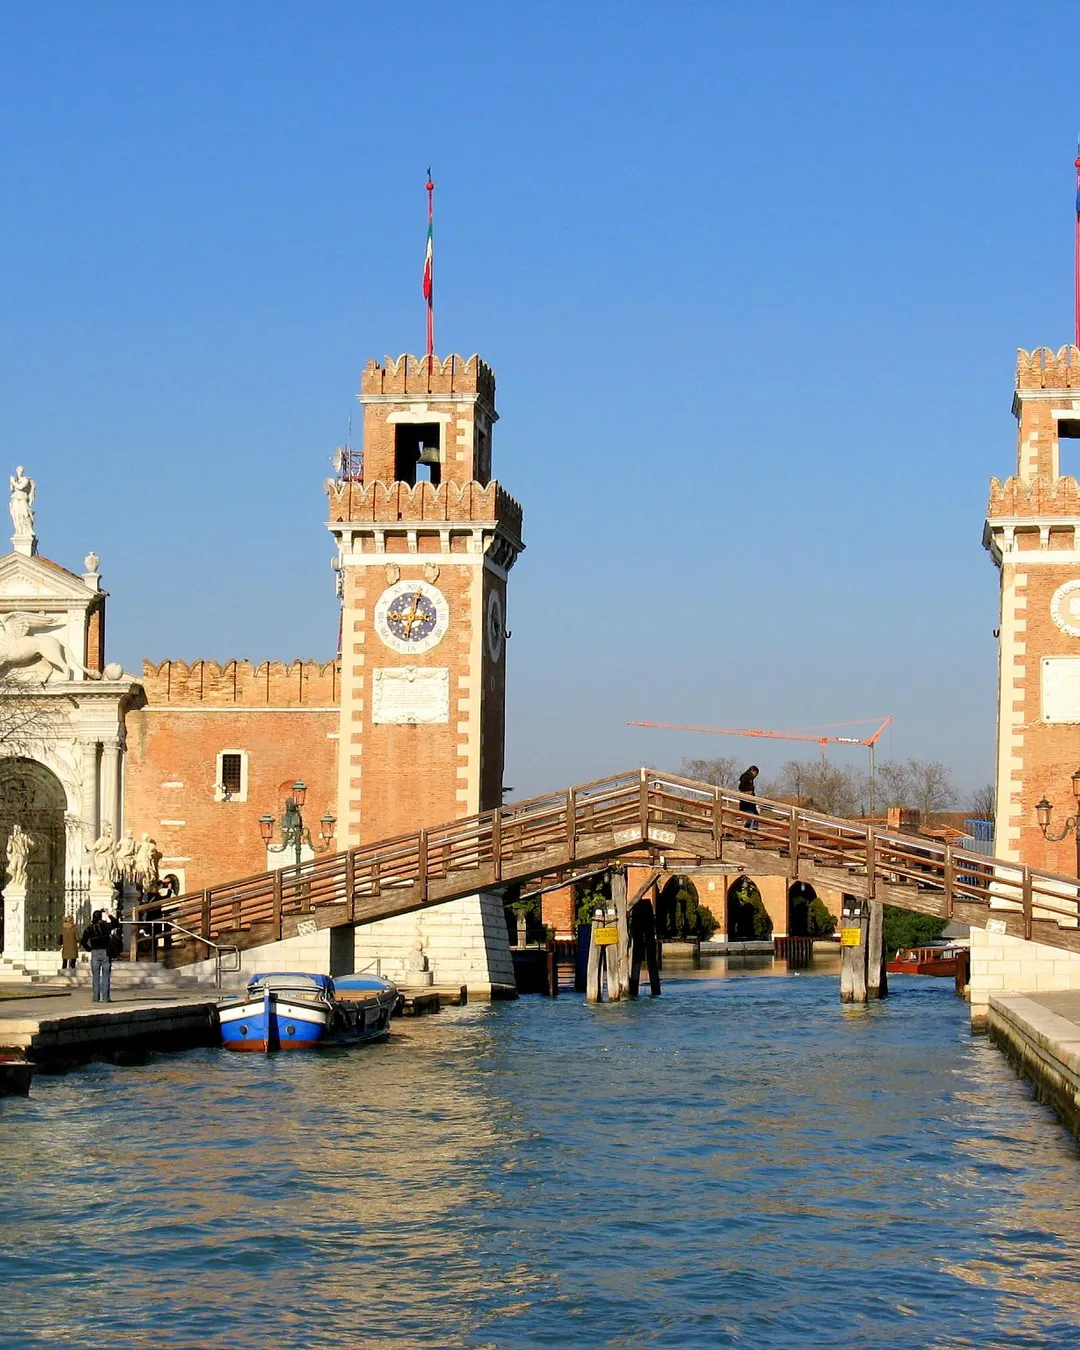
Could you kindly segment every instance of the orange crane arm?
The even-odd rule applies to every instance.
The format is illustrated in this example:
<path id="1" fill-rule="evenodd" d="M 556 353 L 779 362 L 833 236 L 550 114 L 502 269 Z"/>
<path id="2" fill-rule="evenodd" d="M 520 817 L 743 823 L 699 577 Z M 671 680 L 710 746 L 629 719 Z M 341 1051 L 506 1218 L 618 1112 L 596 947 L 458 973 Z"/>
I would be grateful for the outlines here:
<path id="1" fill-rule="evenodd" d="M 830 744 L 854 744 L 870 747 L 874 746 L 892 720 L 891 716 L 885 718 L 869 738 L 841 737 L 810 734 L 805 732 L 769 730 L 754 728 L 722 728 L 704 725 L 683 724 L 649 721 L 633 721 L 625 724 L 629 726 L 696 732 L 709 734 L 807 741 L 823 746 Z M 831 724 L 835 727 L 855 725 L 855 722 Z"/>

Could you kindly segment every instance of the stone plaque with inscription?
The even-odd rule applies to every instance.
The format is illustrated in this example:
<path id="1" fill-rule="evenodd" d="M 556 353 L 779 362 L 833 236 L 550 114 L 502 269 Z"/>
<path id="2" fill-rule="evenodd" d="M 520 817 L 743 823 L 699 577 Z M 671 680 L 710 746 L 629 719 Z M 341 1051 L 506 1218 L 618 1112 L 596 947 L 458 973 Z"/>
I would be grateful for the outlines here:
<path id="1" fill-rule="evenodd" d="M 449 668 L 396 667 L 373 670 L 372 693 L 372 723 L 377 724 L 436 724 L 449 722 Z"/>
<path id="2" fill-rule="evenodd" d="M 1080 723 L 1080 657 L 1045 657 L 1042 661 L 1042 720 L 1048 723 Z"/>

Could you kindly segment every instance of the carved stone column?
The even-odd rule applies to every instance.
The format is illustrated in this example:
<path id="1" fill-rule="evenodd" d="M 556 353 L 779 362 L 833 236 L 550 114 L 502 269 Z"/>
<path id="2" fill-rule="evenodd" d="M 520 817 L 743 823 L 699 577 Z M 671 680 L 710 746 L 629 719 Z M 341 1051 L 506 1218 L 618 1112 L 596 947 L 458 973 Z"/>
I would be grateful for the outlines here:
<path id="1" fill-rule="evenodd" d="M 99 744 L 96 740 L 81 742 L 81 814 L 86 842 L 97 838 L 100 825 L 98 760 Z"/>
<path id="2" fill-rule="evenodd" d="M 122 834 L 120 764 L 120 745 L 118 741 L 105 741 L 102 746 L 100 814 L 102 821 L 109 820 L 113 826 L 114 838 L 119 839 Z"/>

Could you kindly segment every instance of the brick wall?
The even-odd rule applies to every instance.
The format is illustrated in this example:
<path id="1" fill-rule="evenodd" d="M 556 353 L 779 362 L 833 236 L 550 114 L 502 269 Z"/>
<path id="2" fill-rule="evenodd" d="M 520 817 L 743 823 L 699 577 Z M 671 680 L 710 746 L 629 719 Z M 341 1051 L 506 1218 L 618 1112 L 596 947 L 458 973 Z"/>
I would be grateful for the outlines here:
<path id="1" fill-rule="evenodd" d="M 266 851 L 257 824 L 264 811 L 279 817 L 291 784 L 298 776 L 309 786 L 303 816 L 317 838 L 319 818 L 328 810 L 336 815 L 338 711 L 333 695 L 338 682 L 337 665 L 312 662 L 251 666 L 248 662 L 144 663 L 143 680 L 149 706 L 126 716 L 125 827 L 153 835 L 162 854 L 162 870 L 181 873 L 186 888 L 193 889 L 266 870 Z M 243 799 L 220 800 L 218 755 L 223 751 L 243 754 L 246 780 Z"/>

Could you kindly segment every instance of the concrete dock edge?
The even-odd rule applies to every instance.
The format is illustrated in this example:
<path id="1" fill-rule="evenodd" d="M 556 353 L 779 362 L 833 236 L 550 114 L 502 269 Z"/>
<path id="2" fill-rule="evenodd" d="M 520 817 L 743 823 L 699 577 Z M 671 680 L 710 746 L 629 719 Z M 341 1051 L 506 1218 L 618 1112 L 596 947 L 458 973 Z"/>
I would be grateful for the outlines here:
<path id="1" fill-rule="evenodd" d="M 1080 1139 L 1080 1025 L 1050 1010 L 1031 998 L 1020 995 L 990 995 L 986 1028 L 993 1042 L 1000 1047 L 1019 1072 L 1034 1084 L 1038 1098 L 1052 1106 L 1064 1124 Z"/>

